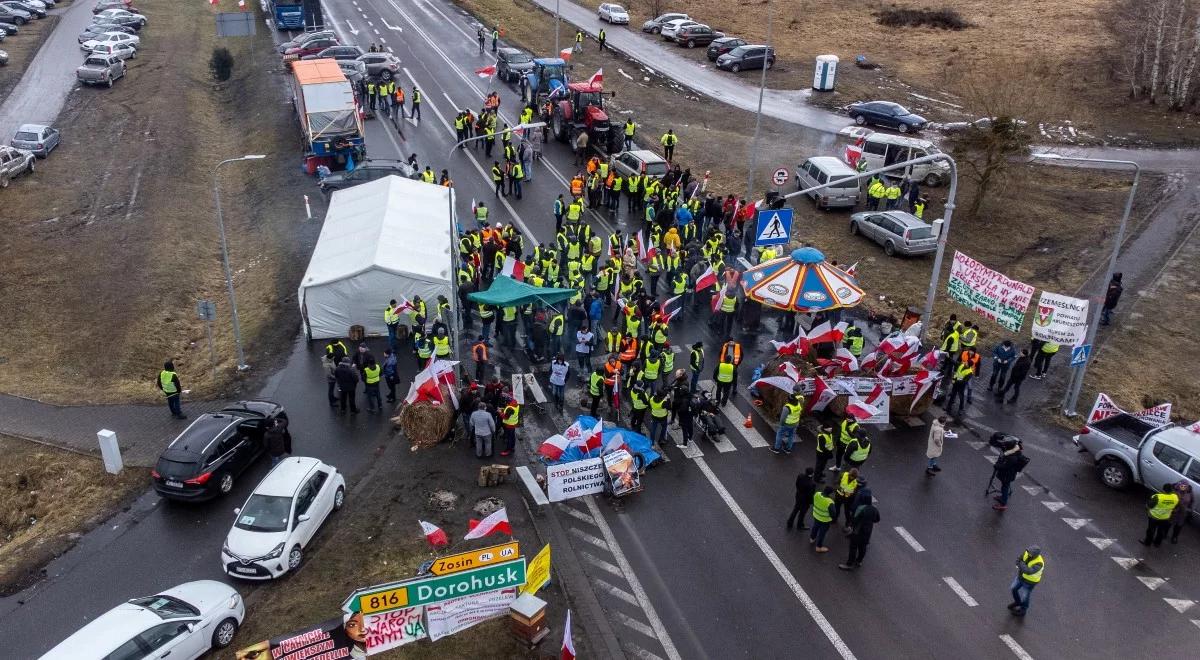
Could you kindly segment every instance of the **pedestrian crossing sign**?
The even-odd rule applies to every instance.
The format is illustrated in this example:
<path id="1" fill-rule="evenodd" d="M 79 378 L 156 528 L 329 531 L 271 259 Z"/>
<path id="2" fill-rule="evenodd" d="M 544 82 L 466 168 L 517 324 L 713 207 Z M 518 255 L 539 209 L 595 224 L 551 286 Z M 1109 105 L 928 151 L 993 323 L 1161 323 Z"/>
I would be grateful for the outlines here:
<path id="1" fill-rule="evenodd" d="M 793 218 L 793 210 L 789 208 L 783 209 L 770 209 L 757 211 L 757 233 L 755 246 L 780 245 L 789 243 Z"/>

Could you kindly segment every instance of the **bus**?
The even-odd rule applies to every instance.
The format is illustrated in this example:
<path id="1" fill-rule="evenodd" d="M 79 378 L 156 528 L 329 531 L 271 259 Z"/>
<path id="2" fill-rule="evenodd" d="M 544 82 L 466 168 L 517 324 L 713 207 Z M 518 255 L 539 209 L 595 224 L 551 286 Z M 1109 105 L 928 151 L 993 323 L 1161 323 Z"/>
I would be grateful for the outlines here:
<path id="1" fill-rule="evenodd" d="M 302 0 L 269 0 L 275 26 L 277 30 L 289 29 L 293 30 L 304 29 L 304 12 Z"/>

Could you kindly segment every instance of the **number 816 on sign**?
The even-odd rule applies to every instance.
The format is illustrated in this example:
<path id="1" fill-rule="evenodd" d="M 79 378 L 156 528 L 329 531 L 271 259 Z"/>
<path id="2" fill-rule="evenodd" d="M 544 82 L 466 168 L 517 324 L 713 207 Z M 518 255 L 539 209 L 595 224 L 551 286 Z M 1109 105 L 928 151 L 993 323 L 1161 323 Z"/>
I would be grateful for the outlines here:
<path id="1" fill-rule="evenodd" d="M 408 587 L 400 587 L 391 590 L 360 596 L 360 606 L 362 613 L 367 614 L 408 606 Z"/>

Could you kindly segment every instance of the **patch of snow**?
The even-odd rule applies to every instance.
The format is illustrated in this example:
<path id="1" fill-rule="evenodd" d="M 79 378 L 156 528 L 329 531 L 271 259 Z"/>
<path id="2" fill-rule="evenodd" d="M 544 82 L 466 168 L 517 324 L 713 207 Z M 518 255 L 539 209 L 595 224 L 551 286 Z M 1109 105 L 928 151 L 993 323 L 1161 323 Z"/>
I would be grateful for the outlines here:
<path id="1" fill-rule="evenodd" d="M 910 91 L 910 96 L 920 99 L 955 108 L 961 109 L 963 106 L 938 99 L 911 92 Z"/>
<path id="2" fill-rule="evenodd" d="M 633 81 L 633 77 L 623 71 L 623 69 L 619 68 L 618 69 L 618 73 L 626 78 Z"/>

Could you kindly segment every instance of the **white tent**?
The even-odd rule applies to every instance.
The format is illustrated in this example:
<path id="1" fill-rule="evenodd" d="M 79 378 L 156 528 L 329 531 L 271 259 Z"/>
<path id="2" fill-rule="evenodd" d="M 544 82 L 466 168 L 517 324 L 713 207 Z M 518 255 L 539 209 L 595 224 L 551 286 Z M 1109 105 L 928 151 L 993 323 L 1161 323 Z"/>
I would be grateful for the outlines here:
<path id="1" fill-rule="evenodd" d="M 309 338 L 318 339 L 348 336 L 351 325 L 363 325 L 368 335 L 386 335 L 383 311 L 390 299 L 422 297 L 431 313 L 436 309 L 438 295 L 445 295 L 454 310 L 458 307 L 453 285 L 452 234 L 454 223 L 453 189 L 389 175 L 382 179 L 334 192 L 325 218 L 323 227 L 297 295 Z"/>

